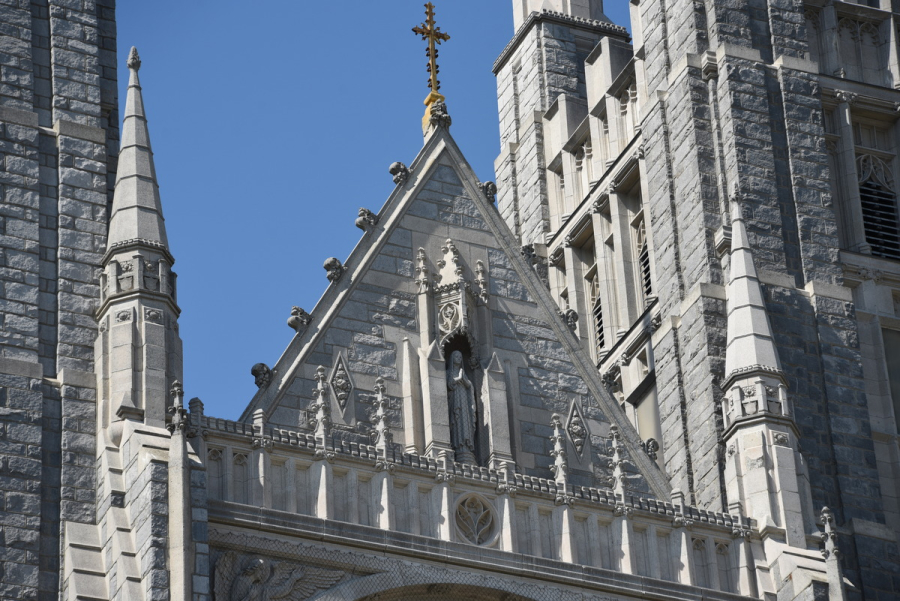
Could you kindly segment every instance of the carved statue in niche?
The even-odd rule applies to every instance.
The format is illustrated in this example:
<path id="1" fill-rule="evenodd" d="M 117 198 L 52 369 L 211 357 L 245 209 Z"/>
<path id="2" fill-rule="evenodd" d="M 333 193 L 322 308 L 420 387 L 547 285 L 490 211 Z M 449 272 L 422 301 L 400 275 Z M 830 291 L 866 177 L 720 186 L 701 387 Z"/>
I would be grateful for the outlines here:
<path id="1" fill-rule="evenodd" d="M 451 354 L 447 373 L 448 399 L 450 415 L 451 443 L 455 452 L 456 461 L 461 463 L 476 464 L 475 446 L 476 422 L 477 410 L 474 385 L 466 374 L 463 355 L 461 351 L 455 349 Z"/>

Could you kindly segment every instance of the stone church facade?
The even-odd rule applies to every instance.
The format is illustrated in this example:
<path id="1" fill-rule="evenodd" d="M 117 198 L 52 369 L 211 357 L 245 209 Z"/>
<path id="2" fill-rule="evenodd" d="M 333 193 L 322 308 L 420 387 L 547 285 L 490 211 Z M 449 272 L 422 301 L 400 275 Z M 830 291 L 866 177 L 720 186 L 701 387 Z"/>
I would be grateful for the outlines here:
<path id="1" fill-rule="evenodd" d="M 501 140 L 495 183 L 479 181 L 450 134 L 451 118 L 440 96 L 432 94 L 423 124 L 424 144 L 410 164 L 391 164 L 395 189 L 380 210 L 359 209 L 360 242 L 346 260 L 327 259 L 323 297 L 309 312 L 294 306 L 287 323 L 296 333 L 276 364 L 252 366 L 258 390 L 237 422 L 208 415 L 200 399 L 184 399 L 175 259 L 169 249 L 140 84 L 141 58 L 133 48 L 127 59 L 129 83 L 120 128 L 114 0 L 17 0 L 0 4 L 0 537 L 0 599 L 132 600 L 617 599 L 897 599 L 900 595 L 897 417 L 900 413 L 900 225 L 897 202 L 900 84 L 896 14 L 890 2 L 632 0 L 630 33 L 606 19 L 601 0 L 514 0 L 515 35 L 496 62 Z"/>

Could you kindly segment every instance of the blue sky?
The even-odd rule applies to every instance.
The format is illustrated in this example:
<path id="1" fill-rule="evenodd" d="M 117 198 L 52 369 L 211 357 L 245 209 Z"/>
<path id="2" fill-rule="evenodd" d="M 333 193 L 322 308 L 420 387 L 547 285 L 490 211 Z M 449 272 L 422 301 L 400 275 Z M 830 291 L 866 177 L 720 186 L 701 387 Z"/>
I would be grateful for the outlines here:
<path id="1" fill-rule="evenodd" d="M 425 43 L 409 30 L 424 19 L 423 0 L 354 0 L 315 2 L 304 0 L 155 0 L 151 2 L 120 2 L 117 8 L 120 102 L 124 102 L 127 74 L 124 64 L 130 46 L 137 46 L 142 59 L 141 77 L 169 239 L 178 275 L 181 335 L 184 342 L 184 381 L 186 397 L 201 397 L 209 414 L 235 420 L 256 390 L 249 368 L 258 361 L 273 366 L 295 333 L 285 324 L 293 304 L 311 311 L 328 283 L 321 263 L 332 255 L 344 261 L 363 233 L 353 225 L 360 206 L 378 211 L 394 187 L 387 167 L 396 160 L 410 164 L 422 146 L 421 120 L 427 88 Z M 510 0 L 435 0 L 438 25 L 453 38 L 440 49 L 440 79 L 453 121 L 452 133 L 481 180 L 494 180 L 493 162 L 499 151 L 496 85 L 490 66 L 514 34 Z M 606 0 L 606 14 L 617 23 L 627 25 L 628 0 Z"/>

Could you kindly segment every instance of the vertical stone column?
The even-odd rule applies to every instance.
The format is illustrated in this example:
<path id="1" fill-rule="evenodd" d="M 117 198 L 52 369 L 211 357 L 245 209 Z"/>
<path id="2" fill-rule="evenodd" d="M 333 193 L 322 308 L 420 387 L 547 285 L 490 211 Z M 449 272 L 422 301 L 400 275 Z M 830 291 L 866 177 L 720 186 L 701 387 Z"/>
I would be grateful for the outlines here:
<path id="1" fill-rule="evenodd" d="M 505 462 L 500 468 L 501 480 L 497 487 L 498 498 L 497 503 L 500 526 L 500 534 L 498 546 L 501 550 L 509 552 L 516 552 L 515 515 L 515 507 L 513 499 L 517 491 L 514 478 L 513 465 Z"/>
<path id="2" fill-rule="evenodd" d="M 565 449 L 566 441 L 560 414 L 554 414 L 551 419 L 553 434 L 550 438 L 553 444 L 551 455 L 555 460 L 551 467 L 556 485 L 555 508 L 552 515 L 552 519 L 557 535 L 558 547 L 555 554 L 560 561 L 571 563 L 575 563 L 574 524 L 574 517 L 570 506 L 575 498 L 569 494 L 567 454 Z"/>
<path id="3" fill-rule="evenodd" d="M 866 240 L 861 205 L 856 164 L 855 139 L 853 129 L 851 106 L 858 96 L 854 93 L 843 91 L 838 91 L 835 96 L 839 102 L 838 107 L 835 113 L 836 123 L 840 137 L 837 150 L 838 160 L 845 170 L 840 175 L 842 209 L 844 221 L 843 225 L 846 230 L 846 237 L 851 249 L 864 254 L 871 254 L 871 247 Z"/>
<path id="4" fill-rule="evenodd" d="M 505 374 L 500 359 L 494 352 L 484 374 L 482 401 L 485 412 L 485 424 L 488 428 L 490 449 L 488 460 L 491 467 L 495 469 L 500 469 L 504 466 L 514 465 L 511 448 L 511 425 L 509 421 L 509 399 L 507 395 Z"/>
<path id="5" fill-rule="evenodd" d="M 387 412 L 389 402 L 385 394 L 386 389 L 384 379 L 380 377 L 376 379 L 375 389 L 376 395 L 375 403 L 376 411 L 374 418 L 374 424 L 376 436 L 375 447 L 378 458 L 375 465 L 376 473 L 371 480 L 372 498 L 374 505 L 375 526 L 389 531 L 394 528 L 394 509 L 392 503 L 392 496 L 394 492 L 393 474 L 394 468 L 392 438 L 389 425 Z"/>
<path id="6" fill-rule="evenodd" d="M 423 405 L 425 453 L 434 458 L 439 458 L 444 451 L 452 454 L 447 391 L 447 379 L 445 361 L 441 354 L 438 341 L 434 341 L 427 349 L 420 349 L 420 366 L 423 395 Z"/>
<path id="7" fill-rule="evenodd" d="M 671 546 L 671 555 L 673 559 L 673 567 L 676 580 L 682 584 L 689 585 L 693 584 L 693 572 L 691 566 L 692 545 L 689 530 L 693 522 L 685 516 L 684 494 L 679 490 L 672 490 L 672 500 L 676 513 L 672 523 L 673 531 L 670 536 Z"/>
<path id="8" fill-rule="evenodd" d="M 173 403 L 171 410 L 172 417 L 169 427 L 171 434 L 169 449 L 168 484 L 168 543 L 170 586 L 171 598 L 192 599 L 191 589 L 193 570 L 190 468 L 185 434 L 188 427 L 188 414 L 183 405 L 183 389 L 177 380 L 172 389 Z"/>
<path id="9" fill-rule="evenodd" d="M 623 334 L 643 310 L 635 284 L 635 278 L 633 248 L 629 214 L 615 187 L 611 186 L 608 194 L 615 250 L 615 270 L 618 313 L 617 320 L 619 327 L 616 333 L 617 337 Z"/>
<path id="10" fill-rule="evenodd" d="M 254 433 L 252 443 L 253 449 L 250 460 L 250 500 L 256 507 L 272 508 L 272 491 L 268 476 L 271 469 L 271 461 L 268 451 L 272 445 L 271 438 L 266 438 L 265 425 L 265 413 L 261 408 L 253 412 L 253 427 Z"/>
<path id="11" fill-rule="evenodd" d="M 424 450 L 424 422 L 422 412 L 423 403 L 420 376 L 419 356 L 408 337 L 401 341 L 400 355 L 402 378 L 401 384 L 403 404 L 403 430 L 405 445 L 405 452 L 413 454 L 422 454 Z"/>
<path id="12" fill-rule="evenodd" d="M 437 473 L 435 477 L 436 484 L 432 491 L 432 501 L 436 510 L 437 526 L 438 539 L 448 541 L 453 540 L 452 526 L 453 522 L 450 485 L 456 480 L 453 471 L 452 452 L 444 451 L 439 455 Z"/>

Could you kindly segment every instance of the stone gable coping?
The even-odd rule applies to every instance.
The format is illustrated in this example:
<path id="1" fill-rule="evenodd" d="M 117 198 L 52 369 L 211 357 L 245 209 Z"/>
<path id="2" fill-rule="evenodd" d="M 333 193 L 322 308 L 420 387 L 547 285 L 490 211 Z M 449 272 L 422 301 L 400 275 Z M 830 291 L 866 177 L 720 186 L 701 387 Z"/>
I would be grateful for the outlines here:
<path id="1" fill-rule="evenodd" d="M 574 339 L 563 317 L 558 315 L 556 304 L 536 274 L 521 256 L 520 247 L 495 207 L 488 202 L 473 171 L 447 128 L 437 128 L 429 136 L 410 168 L 410 177 L 396 187 L 378 214 L 378 226 L 362 237 L 344 264 L 345 270 L 340 281 L 329 285 L 311 313 L 315 320 L 314 325 L 294 337 L 273 368 L 274 377 L 270 386 L 258 390 L 241 416 L 240 421 L 250 421 L 254 412 L 260 408 L 269 413 L 286 391 L 286 385 L 307 360 L 356 288 L 404 216 L 408 206 L 414 202 L 436 168 L 448 160 L 459 177 L 464 189 L 484 220 L 488 232 L 496 242 L 498 252 L 505 254 L 524 288 L 545 317 L 554 335 L 607 419 L 619 428 L 638 473 L 645 479 L 654 495 L 665 499 L 669 497 L 671 486 L 665 474 L 640 448 L 640 439 L 634 427 L 608 393 L 593 362 Z"/>

